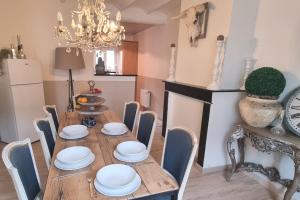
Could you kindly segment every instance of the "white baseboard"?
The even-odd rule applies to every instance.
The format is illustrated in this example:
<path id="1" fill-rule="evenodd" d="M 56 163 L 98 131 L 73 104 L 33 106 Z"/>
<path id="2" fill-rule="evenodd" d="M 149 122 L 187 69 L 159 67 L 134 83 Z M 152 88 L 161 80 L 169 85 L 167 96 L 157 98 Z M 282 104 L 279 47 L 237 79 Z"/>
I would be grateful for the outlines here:
<path id="1" fill-rule="evenodd" d="M 198 165 L 200 164 L 195 163 L 195 167 L 200 170 L 202 170 L 200 171 L 204 174 L 212 173 L 222 171 L 226 172 L 224 171 L 226 170 L 230 167 L 228 166 L 230 165 L 220 166 L 208 168 L 203 169 L 202 166 Z"/>

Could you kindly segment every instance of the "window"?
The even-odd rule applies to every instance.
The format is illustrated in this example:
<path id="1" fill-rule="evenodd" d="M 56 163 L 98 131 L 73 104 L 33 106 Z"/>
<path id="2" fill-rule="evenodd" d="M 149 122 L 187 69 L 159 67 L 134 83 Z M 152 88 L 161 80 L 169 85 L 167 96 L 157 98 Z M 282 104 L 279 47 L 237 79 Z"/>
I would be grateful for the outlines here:
<path id="1" fill-rule="evenodd" d="M 96 65 L 98 61 L 98 58 L 101 57 L 104 62 L 105 67 L 105 71 L 108 72 L 118 72 L 119 70 L 119 63 L 120 63 L 118 59 L 119 50 L 116 48 L 112 49 L 100 50 L 97 50 L 95 56 L 96 54 Z"/>

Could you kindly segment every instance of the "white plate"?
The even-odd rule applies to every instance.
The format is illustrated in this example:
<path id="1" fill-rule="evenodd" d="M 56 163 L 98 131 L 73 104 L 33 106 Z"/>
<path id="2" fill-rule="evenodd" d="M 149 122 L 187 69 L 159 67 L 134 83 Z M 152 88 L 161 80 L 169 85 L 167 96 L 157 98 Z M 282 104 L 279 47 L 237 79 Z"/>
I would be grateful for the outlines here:
<path id="1" fill-rule="evenodd" d="M 112 189 L 102 186 L 104 185 L 99 184 L 97 180 L 95 178 L 94 183 L 95 187 L 97 191 L 107 196 L 116 197 L 126 196 L 131 194 L 138 190 L 141 185 L 141 179 L 139 175 L 137 174 L 136 173 L 136 177 L 132 183 L 129 187 L 127 187 L 120 189 Z"/>
<path id="2" fill-rule="evenodd" d="M 127 157 L 134 158 L 139 157 L 145 155 L 146 150 L 146 146 L 142 143 L 137 141 L 125 141 L 127 142 L 123 142 L 117 145 L 116 149 L 120 155 Z"/>
<path id="3" fill-rule="evenodd" d="M 89 157 L 88 160 L 84 161 L 85 162 L 69 165 L 67 165 L 62 163 L 58 160 L 56 159 L 54 162 L 54 164 L 58 169 L 70 171 L 68 170 L 76 170 L 84 168 L 88 166 L 93 163 L 95 159 L 95 155 L 92 153 L 87 157 Z"/>
<path id="4" fill-rule="evenodd" d="M 80 135 L 72 136 L 73 137 L 67 136 L 64 132 L 60 132 L 59 135 L 61 138 L 68 140 L 80 139 L 86 137 L 89 133 L 89 132 L 87 129 L 85 132 Z"/>
<path id="5" fill-rule="evenodd" d="M 82 146 L 75 146 L 67 148 L 66 148 L 62 150 L 57 154 L 56 159 L 60 161 L 61 163 L 68 164 L 74 164 L 79 163 L 87 159 L 87 157 L 91 154 L 91 150 L 89 148 Z"/>
<path id="6" fill-rule="evenodd" d="M 112 189 L 119 189 L 126 188 L 135 180 L 136 176 L 136 172 L 133 168 L 123 164 L 112 164 L 102 168 L 97 172 L 96 177 L 97 181 L 102 185 L 105 187 Z"/>
<path id="7" fill-rule="evenodd" d="M 101 130 L 101 132 L 107 135 L 115 136 L 122 135 L 128 132 L 128 130 L 125 130 L 121 132 L 114 132 L 114 133 L 106 131 L 103 127 Z"/>
<path id="8" fill-rule="evenodd" d="M 87 131 L 87 127 L 83 125 L 69 125 L 71 126 L 67 126 L 62 129 L 62 131 L 66 136 L 71 137 L 79 135 L 81 135 L 85 132 Z"/>
<path id="9" fill-rule="evenodd" d="M 124 123 L 116 122 L 110 122 L 112 123 L 108 123 L 104 124 L 103 128 L 107 131 L 106 132 L 114 133 L 118 133 L 123 132 L 126 130 L 126 131 L 128 130 L 126 125 Z"/>
<path id="10" fill-rule="evenodd" d="M 147 159 L 149 155 L 147 151 L 142 155 L 138 156 L 134 158 L 124 156 L 118 153 L 119 152 L 115 150 L 113 154 L 115 158 L 121 161 L 126 162 L 139 162 L 143 161 Z"/>

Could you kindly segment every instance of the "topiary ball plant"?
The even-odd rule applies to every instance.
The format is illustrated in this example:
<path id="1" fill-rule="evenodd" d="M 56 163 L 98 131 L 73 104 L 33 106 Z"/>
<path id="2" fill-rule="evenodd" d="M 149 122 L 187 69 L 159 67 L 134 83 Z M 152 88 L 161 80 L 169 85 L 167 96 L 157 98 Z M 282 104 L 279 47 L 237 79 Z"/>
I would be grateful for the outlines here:
<path id="1" fill-rule="evenodd" d="M 266 99 L 277 99 L 284 89 L 286 84 L 286 80 L 283 74 L 278 70 L 271 67 L 263 67 L 253 71 L 248 77 L 246 80 L 245 85 L 246 92 L 250 95 L 255 96 Z"/>

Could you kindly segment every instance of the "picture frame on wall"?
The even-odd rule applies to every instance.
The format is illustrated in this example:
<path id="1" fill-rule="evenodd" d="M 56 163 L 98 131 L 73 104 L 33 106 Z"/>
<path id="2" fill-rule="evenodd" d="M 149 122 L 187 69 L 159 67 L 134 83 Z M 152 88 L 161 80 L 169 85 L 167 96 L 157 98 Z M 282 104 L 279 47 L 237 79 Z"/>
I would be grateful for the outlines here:
<path id="1" fill-rule="evenodd" d="M 209 3 L 207 2 L 203 4 L 202 4 L 196 12 L 196 19 L 194 23 L 199 29 L 199 34 L 196 38 L 198 41 L 198 39 L 202 39 L 206 38 L 208 24 L 209 12 Z"/>

